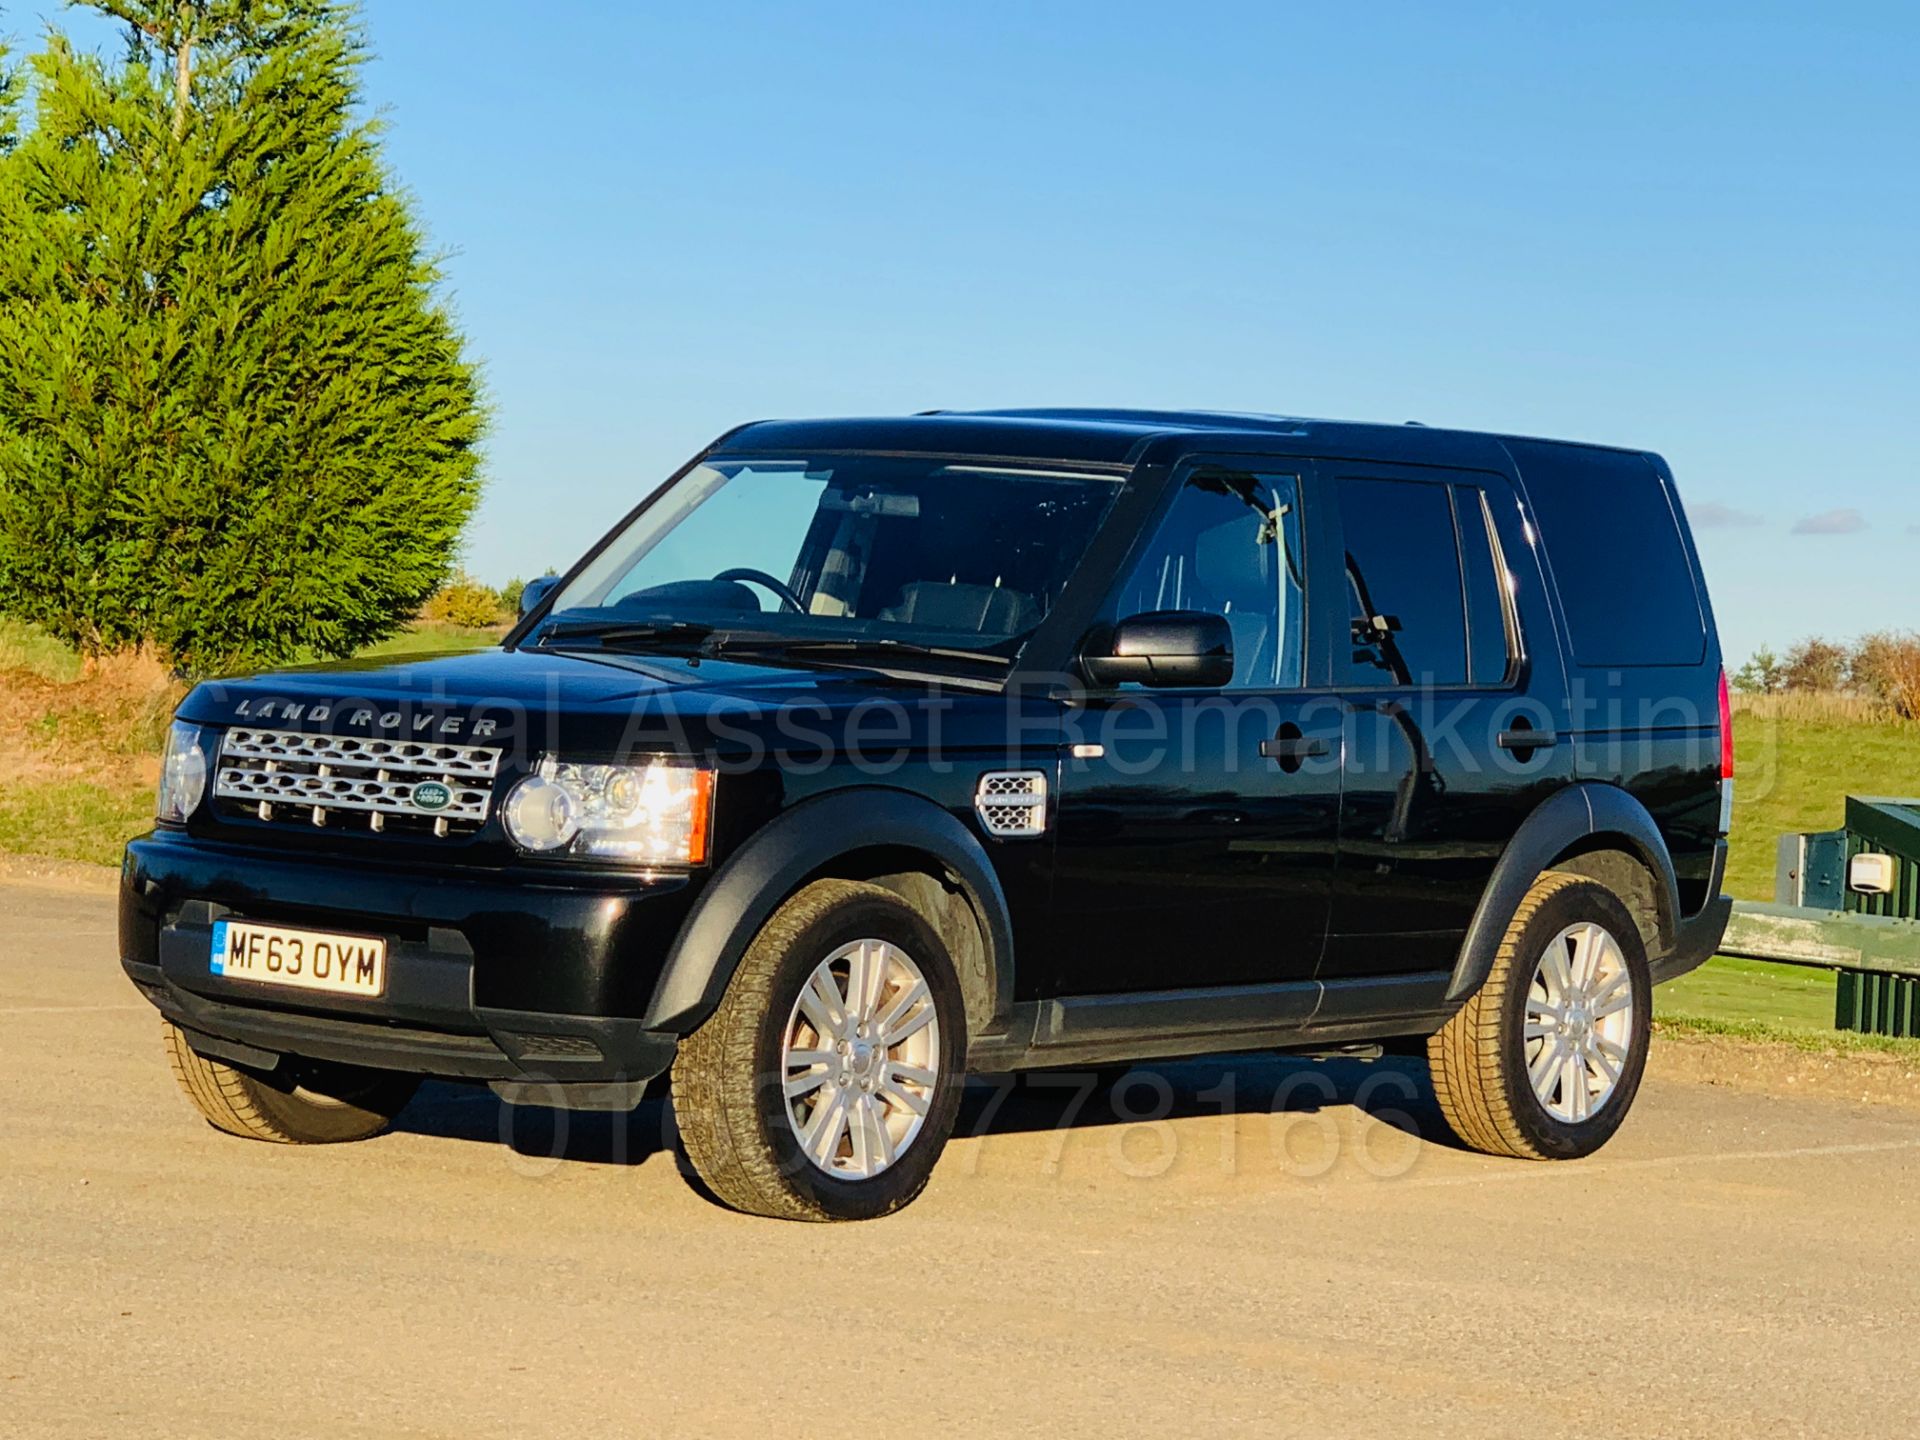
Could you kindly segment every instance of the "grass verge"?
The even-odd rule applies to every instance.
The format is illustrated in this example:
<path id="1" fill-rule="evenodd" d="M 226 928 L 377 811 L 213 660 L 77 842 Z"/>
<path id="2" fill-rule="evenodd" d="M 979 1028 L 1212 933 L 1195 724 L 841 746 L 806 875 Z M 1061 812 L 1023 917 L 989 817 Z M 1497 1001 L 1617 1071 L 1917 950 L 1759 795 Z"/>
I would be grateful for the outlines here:
<path id="1" fill-rule="evenodd" d="M 1712 1017 L 1660 1012 L 1653 1023 L 1657 1033 L 1686 1037 L 1718 1037 L 1787 1045 L 1805 1053 L 1838 1056 L 1869 1054 L 1891 1056 L 1920 1066 L 1920 1040 L 1830 1030 L 1817 1031 L 1753 1020 L 1730 1020 Z"/>
<path id="2" fill-rule="evenodd" d="M 1833 972 L 1729 957 L 1714 957 L 1698 969 L 1657 989 L 1655 1013 L 1664 1015 L 1669 1008 L 1677 1014 L 1715 1018 L 1730 1023 L 1755 1023 L 1789 1029 L 1831 1031 L 1834 1019 L 1836 982 Z"/>
<path id="3" fill-rule="evenodd" d="M 159 756 L 169 717 L 185 690 L 158 663 L 140 656 L 115 657 L 89 665 L 70 650 L 29 626 L 0 620 L 0 750 L 13 758 L 14 766 L 0 790 L 0 853 L 117 866 L 125 840 L 151 827 Z M 501 629 L 470 630 L 444 625 L 423 625 L 403 631 L 362 654 L 377 658 L 474 649 L 498 643 Z"/>
<path id="4" fill-rule="evenodd" d="M 358 659 L 409 656 L 484 648 L 498 644 L 508 627 L 501 626 L 484 629 L 471 629 L 439 624 L 417 623 L 374 645 L 364 648 L 354 658 Z"/>
<path id="5" fill-rule="evenodd" d="M 1843 822 L 1846 795 L 1909 795 L 1920 789 L 1915 757 L 1920 751 L 1920 725 L 1895 720 L 1867 723 L 1828 718 L 1745 712 L 1735 715 L 1736 803 L 1727 877 L 1728 892 L 1742 899 L 1772 900 L 1777 841 L 1780 834 L 1838 828 Z"/>
<path id="6" fill-rule="evenodd" d="M 0 671 L 24 670 L 45 679 L 63 683 L 77 679 L 82 671 L 82 661 L 75 652 L 33 627 L 10 619 L 0 618 Z"/>
<path id="7" fill-rule="evenodd" d="M 107 786 L 74 779 L 35 779 L 8 785 L 0 795 L 0 851 L 107 866 L 118 865 L 125 840 L 152 827 L 153 799 L 150 787 Z"/>

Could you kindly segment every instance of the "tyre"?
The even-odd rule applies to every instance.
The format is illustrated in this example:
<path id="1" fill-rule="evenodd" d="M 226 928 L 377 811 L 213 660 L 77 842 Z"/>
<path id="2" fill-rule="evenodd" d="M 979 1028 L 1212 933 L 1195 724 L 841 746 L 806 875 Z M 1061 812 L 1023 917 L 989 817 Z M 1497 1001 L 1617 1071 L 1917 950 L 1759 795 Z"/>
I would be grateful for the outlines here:
<path id="1" fill-rule="evenodd" d="M 1532 1159 L 1573 1159 L 1594 1153 L 1615 1134 L 1633 1102 L 1643 1075 L 1650 1033 L 1652 987 L 1644 945 L 1625 904 L 1602 884 L 1578 875 L 1548 871 L 1528 891 L 1507 930 L 1486 983 L 1427 1045 L 1438 1106 L 1451 1129 L 1464 1144 L 1490 1154 Z"/>
<path id="2" fill-rule="evenodd" d="M 922 1191 L 954 1125 L 964 1083 L 965 1012 L 954 966 L 937 933 L 919 912 L 892 891 L 867 883 L 826 879 L 805 887 L 782 906 L 754 938 L 715 1013 L 681 1044 L 672 1073 L 674 1105 L 684 1155 L 701 1181 L 721 1202 L 749 1214 L 816 1221 L 872 1218 L 900 1209 Z"/>
<path id="3" fill-rule="evenodd" d="M 418 1077 L 322 1062 L 287 1060 L 272 1075 L 239 1068 L 194 1052 L 181 1030 L 163 1021 L 164 1042 L 175 1079 L 188 1100 L 211 1125 L 233 1135 L 279 1143 L 335 1143 L 369 1138 L 385 1131 L 418 1087 Z"/>

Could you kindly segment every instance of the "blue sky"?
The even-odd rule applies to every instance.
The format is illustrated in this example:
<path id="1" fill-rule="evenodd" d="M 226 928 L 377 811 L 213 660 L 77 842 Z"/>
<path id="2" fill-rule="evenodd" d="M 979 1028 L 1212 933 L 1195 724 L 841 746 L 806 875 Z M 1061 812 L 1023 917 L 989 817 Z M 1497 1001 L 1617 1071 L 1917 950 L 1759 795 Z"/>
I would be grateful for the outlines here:
<path id="1" fill-rule="evenodd" d="M 447 263 L 449 295 L 484 366 L 496 416 L 487 499 L 467 545 L 470 567 L 494 581 L 564 565 L 658 478 L 718 432 L 752 417 L 1037 403 L 1183 405 L 1494 428 L 1648 446 L 1671 459 L 1696 524 L 1728 651 L 1920 620 L 1920 451 L 1910 433 L 1920 391 L 1919 7 L 1908 4 L 1518 6 L 1055 3 L 724 4 L 370 0 L 368 100 L 387 116 L 390 160 Z M 10 6 L 5 26 L 29 42 L 54 6 Z"/>

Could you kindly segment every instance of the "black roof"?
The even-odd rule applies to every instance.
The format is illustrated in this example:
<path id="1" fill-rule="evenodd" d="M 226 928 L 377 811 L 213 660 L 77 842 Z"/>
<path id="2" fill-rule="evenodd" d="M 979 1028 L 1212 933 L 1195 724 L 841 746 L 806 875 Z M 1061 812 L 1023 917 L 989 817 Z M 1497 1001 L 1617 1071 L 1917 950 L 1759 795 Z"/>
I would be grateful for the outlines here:
<path id="1" fill-rule="evenodd" d="M 802 454 L 839 450 L 947 454 L 1118 466 L 1132 465 L 1148 444 L 1165 437 L 1194 437 L 1229 448 L 1278 449 L 1306 454 L 1366 456 L 1371 459 L 1502 467 L 1506 457 L 1500 434 L 1429 427 L 1415 422 L 1384 424 L 1196 410 L 1069 408 L 1018 408 L 975 411 L 933 411 L 897 417 L 762 421 L 740 427 L 717 443 L 716 451 Z"/>

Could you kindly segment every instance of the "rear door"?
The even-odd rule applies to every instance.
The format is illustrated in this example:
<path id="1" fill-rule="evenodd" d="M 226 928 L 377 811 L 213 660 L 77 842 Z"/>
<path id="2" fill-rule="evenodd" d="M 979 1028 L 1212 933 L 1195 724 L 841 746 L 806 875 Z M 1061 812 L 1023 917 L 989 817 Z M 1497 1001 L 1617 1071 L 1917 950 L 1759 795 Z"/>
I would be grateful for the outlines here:
<path id="1" fill-rule="evenodd" d="M 1348 612 L 1345 641 L 1335 659 L 1335 683 L 1344 705 L 1344 766 L 1338 864 L 1332 888 L 1329 941 L 1320 977 L 1329 981 L 1449 971 L 1501 850 L 1527 814 L 1571 773 L 1558 722 L 1564 691 L 1557 662 L 1539 666 L 1528 653 L 1523 617 L 1543 604 L 1539 574 L 1510 481 L 1493 473 L 1336 461 L 1322 466 L 1340 541 Z"/>

